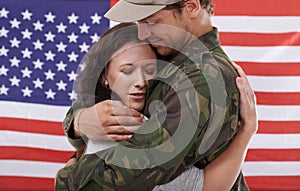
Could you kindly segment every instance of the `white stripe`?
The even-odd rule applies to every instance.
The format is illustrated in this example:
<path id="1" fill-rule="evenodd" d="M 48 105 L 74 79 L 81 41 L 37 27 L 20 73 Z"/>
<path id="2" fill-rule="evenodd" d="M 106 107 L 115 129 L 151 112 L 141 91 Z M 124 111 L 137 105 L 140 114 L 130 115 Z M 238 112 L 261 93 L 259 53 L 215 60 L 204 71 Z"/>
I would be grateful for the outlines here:
<path id="1" fill-rule="evenodd" d="M 68 139 L 64 136 L 47 135 L 43 134 L 29 133 L 10 131 L 0 130 L 0 146 L 12 146 L 29 147 L 36 148 L 53 150 L 66 151 L 74 151 L 74 149 L 67 140 Z"/>
<path id="2" fill-rule="evenodd" d="M 16 176 L 29 177 L 50 178 L 54 178 L 59 169 L 60 169 L 66 165 L 62 163 L 44 162 L 28 161 L 22 160 L 0 160 L 0 176 Z"/>
<path id="3" fill-rule="evenodd" d="M 283 105 L 278 106 L 262 105 L 258 105 L 257 108 L 258 114 L 258 118 L 259 120 L 274 121 L 300 121 L 300 107 L 299 105 L 295 106 L 290 105 L 288 106 L 281 106 Z"/>
<path id="4" fill-rule="evenodd" d="M 212 21 L 215 26 L 219 28 L 220 31 L 225 32 L 243 32 L 264 33 L 277 33 L 296 32 L 300 32 L 300 16 L 213 16 Z"/>
<path id="5" fill-rule="evenodd" d="M 256 134 L 252 140 L 251 141 L 249 148 L 256 149 L 300 149 L 300 134 Z"/>
<path id="6" fill-rule="evenodd" d="M 285 162 L 279 161 L 281 162 L 245 162 L 243 165 L 242 169 L 245 176 L 300 176 L 300 162 L 296 161 L 289 162 Z"/>
<path id="7" fill-rule="evenodd" d="M 213 24 L 218 28 L 220 32 L 245 32 L 250 33 L 248 32 L 259 33 L 277 33 L 296 32 L 300 32 L 300 16 L 213 16 L 212 19 Z M 110 28 L 120 23 L 118 22 L 110 21 Z"/>
<path id="8" fill-rule="evenodd" d="M 59 169 L 60 169 L 65 165 L 62 163 L 40 162 L 31 161 L 15 160 L 0 160 L 0 176 L 14 176 L 31 177 L 50 178 L 54 178 Z M 250 162 L 246 161 L 243 165 L 243 172 L 245 176 L 300 176 L 300 162 L 297 161 L 293 162 Z"/>
<path id="9" fill-rule="evenodd" d="M 249 75 L 248 78 L 251 85 L 254 91 L 263 92 L 300 92 L 300 76 L 252 76 Z"/>
<path id="10" fill-rule="evenodd" d="M 300 46 L 261 46 L 257 47 L 253 46 L 254 47 L 238 46 L 223 46 L 223 47 L 225 51 L 231 59 L 235 61 L 254 62 L 278 62 L 282 63 L 289 62 L 299 62 L 300 60 Z"/>
<path id="11" fill-rule="evenodd" d="M 52 121 L 59 122 L 63 121 L 69 107 L 65 106 L 61 106 L 45 105 L 41 104 L 25 103 L 20 102 L 4 101 L 0 101 L 0 116 L 3 117 L 10 117 L 27 119 L 40 120 Z"/>

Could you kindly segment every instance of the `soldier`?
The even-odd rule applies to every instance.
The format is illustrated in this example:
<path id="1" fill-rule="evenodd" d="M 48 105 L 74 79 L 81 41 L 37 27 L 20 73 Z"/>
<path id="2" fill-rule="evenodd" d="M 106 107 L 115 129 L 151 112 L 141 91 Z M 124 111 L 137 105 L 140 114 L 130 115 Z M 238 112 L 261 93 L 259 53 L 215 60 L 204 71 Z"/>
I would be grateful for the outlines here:
<path id="1" fill-rule="evenodd" d="M 190 167 L 195 166 L 202 169 L 221 154 L 228 146 L 238 131 L 239 109 L 239 94 L 235 81 L 238 75 L 229 59 L 220 47 L 216 28 L 211 25 L 210 18 L 213 12 L 213 7 L 210 1 L 183 0 L 121 0 L 105 15 L 110 19 L 121 22 L 139 21 L 139 39 L 148 40 L 160 55 L 171 64 L 165 63 L 160 63 L 161 68 L 158 73 L 158 78 L 150 82 L 149 93 L 144 113 L 151 118 L 127 141 L 123 141 L 116 147 L 90 155 L 81 158 L 77 164 L 60 171 L 58 181 L 68 184 L 73 180 L 71 189 L 77 190 L 92 188 L 97 185 L 98 190 L 104 189 L 121 190 L 152 190 L 155 185 L 169 182 Z M 136 118 L 141 123 L 140 115 L 111 101 L 96 103 L 97 117 L 101 125 L 83 125 L 84 117 L 78 120 L 81 132 L 86 136 L 95 140 L 105 137 L 115 137 L 114 141 L 128 139 L 127 130 L 122 126 L 137 125 L 132 118 Z M 75 138 L 81 137 L 77 127 L 73 125 L 74 118 L 72 111 L 66 118 L 64 126 L 65 131 L 74 145 L 83 141 Z M 234 190 L 249 190 L 241 173 L 232 188 Z M 119 136 L 114 135 L 121 129 L 124 135 Z M 102 136 L 105 131 L 110 132 L 107 136 Z M 170 135 L 166 140 L 165 131 Z M 118 120 L 113 117 L 122 115 Z M 77 114 L 75 120 L 79 118 Z"/>

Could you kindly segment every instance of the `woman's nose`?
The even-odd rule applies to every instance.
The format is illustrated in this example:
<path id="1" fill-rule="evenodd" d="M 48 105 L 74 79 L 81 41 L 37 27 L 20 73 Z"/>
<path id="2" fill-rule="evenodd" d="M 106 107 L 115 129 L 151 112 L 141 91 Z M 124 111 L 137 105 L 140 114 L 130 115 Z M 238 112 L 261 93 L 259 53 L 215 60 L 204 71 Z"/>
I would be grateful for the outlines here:
<path id="1" fill-rule="evenodd" d="M 144 87 L 147 83 L 147 81 L 144 74 L 142 73 L 144 72 L 138 72 L 138 73 L 135 79 L 134 86 L 137 87 Z"/>

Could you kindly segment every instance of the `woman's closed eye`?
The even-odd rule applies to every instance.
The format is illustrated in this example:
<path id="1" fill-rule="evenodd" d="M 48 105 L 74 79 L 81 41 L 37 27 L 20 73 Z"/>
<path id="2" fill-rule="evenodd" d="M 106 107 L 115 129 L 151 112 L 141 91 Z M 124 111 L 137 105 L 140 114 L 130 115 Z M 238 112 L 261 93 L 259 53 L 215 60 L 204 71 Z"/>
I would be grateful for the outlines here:
<path id="1" fill-rule="evenodd" d="M 130 68 L 126 68 L 121 70 L 121 72 L 125 74 L 126 75 L 132 74 L 133 70 L 133 69 L 131 66 Z"/>

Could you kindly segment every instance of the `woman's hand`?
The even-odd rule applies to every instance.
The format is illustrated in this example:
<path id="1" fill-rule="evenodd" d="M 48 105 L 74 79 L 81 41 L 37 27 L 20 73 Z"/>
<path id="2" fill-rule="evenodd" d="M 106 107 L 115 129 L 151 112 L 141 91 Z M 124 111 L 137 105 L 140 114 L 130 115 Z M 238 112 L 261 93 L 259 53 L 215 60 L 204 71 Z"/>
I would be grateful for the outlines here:
<path id="1" fill-rule="evenodd" d="M 234 63 L 234 67 L 235 67 L 240 76 L 236 78 L 236 83 L 238 88 L 240 92 L 240 113 L 241 117 L 240 126 L 242 131 L 247 131 L 254 134 L 257 132 L 258 128 L 257 108 L 256 101 L 256 97 L 253 90 L 252 89 L 246 75 L 240 66 Z"/>

